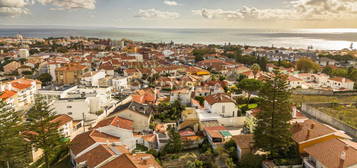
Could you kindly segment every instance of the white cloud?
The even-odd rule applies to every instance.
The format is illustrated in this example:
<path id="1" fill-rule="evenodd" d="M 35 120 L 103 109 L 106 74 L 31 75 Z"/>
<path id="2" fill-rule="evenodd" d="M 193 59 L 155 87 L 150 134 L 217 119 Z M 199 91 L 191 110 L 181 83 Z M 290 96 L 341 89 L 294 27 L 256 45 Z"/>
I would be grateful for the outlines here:
<path id="1" fill-rule="evenodd" d="M 36 0 L 43 5 L 52 5 L 56 7 L 57 8 L 51 8 L 51 10 L 59 10 L 76 9 L 95 9 L 96 0 Z"/>
<path id="2" fill-rule="evenodd" d="M 179 13 L 173 12 L 164 11 L 160 11 L 155 9 L 139 9 L 138 13 L 134 16 L 137 17 L 147 19 L 174 19 L 179 17 L 180 16 Z"/>
<path id="3" fill-rule="evenodd" d="M 176 1 L 164 0 L 163 3 L 169 6 L 178 6 L 179 5 Z"/>
<path id="4" fill-rule="evenodd" d="M 0 0 L 0 15 L 3 16 L 13 16 L 25 14 L 29 14 L 30 13 L 28 9 L 26 7 L 29 3 L 30 5 L 30 1 L 26 0 Z"/>
<path id="5" fill-rule="evenodd" d="M 240 20 L 277 20 L 281 19 L 288 20 L 330 20 L 340 18 L 357 18 L 357 0 L 293 0 L 288 3 L 288 5 L 283 8 L 271 9 L 260 9 L 253 7 L 249 7 L 243 6 L 242 8 L 235 10 L 209 9 L 193 10 L 192 12 L 201 16 L 208 19 Z"/>

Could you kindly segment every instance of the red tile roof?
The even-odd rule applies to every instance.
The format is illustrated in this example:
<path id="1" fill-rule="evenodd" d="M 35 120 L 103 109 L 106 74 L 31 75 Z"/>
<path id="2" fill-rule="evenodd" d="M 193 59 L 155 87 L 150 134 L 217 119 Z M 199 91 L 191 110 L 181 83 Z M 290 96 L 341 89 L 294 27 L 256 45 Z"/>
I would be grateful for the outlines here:
<path id="1" fill-rule="evenodd" d="M 124 154 L 117 158 L 107 164 L 103 165 L 102 168 L 161 168 L 160 164 L 159 164 L 151 154 L 137 153 L 135 154 Z"/>
<path id="2" fill-rule="evenodd" d="M 292 126 L 292 138 L 298 143 L 309 140 L 315 138 L 323 136 L 334 133 L 337 131 L 327 126 L 316 121 L 312 120 L 308 119 L 310 120 L 306 120 L 302 123 L 297 123 Z"/>
<path id="3" fill-rule="evenodd" d="M 12 97 L 13 96 L 17 94 L 17 92 L 16 91 L 6 90 L 5 91 L 1 93 L 0 99 L 5 100 Z"/>
<path id="4" fill-rule="evenodd" d="M 357 165 L 357 143 L 348 140 L 344 140 L 336 138 L 333 138 L 333 139 L 315 144 L 306 148 L 305 149 L 305 150 L 308 154 L 328 168 L 344 168 Z M 344 155 L 344 161 L 341 162 L 341 156 Z"/>
<path id="5" fill-rule="evenodd" d="M 108 118 L 101 121 L 97 123 L 97 125 L 93 128 L 98 128 L 107 126 L 111 125 L 117 127 L 130 130 L 133 130 L 133 121 L 131 120 L 126 119 L 116 116 L 114 117 Z"/>
<path id="6" fill-rule="evenodd" d="M 69 116 L 65 114 L 62 114 L 58 115 L 50 122 L 56 123 L 60 124 L 57 126 L 59 127 L 73 120 L 72 117 Z"/>
<path id="7" fill-rule="evenodd" d="M 205 97 L 205 99 L 208 103 L 212 105 L 216 103 L 229 102 L 233 102 L 234 104 L 234 101 L 226 94 L 222 93 L 218 93 L 216 94 L 210 95 Z"/>
<path id="8" fill-rule="evenodd" d="M 18 89 L 21 90 L 28 88 L 32 86 L 31 84 L 24 84 L 17 82 L 13 82 L 11 83 L 12 87 L 13 87 Z"/>
<path id="9" fill-rule="evenodd" d="M 253 138 L 253 134 L 241 134 L 243 135 L 238 135 L 232 136 L 232 138 L 238 146 L 242 149 L 247 149 L 251 148 L 253 144 L 252 143 L 254 142 Z"/>

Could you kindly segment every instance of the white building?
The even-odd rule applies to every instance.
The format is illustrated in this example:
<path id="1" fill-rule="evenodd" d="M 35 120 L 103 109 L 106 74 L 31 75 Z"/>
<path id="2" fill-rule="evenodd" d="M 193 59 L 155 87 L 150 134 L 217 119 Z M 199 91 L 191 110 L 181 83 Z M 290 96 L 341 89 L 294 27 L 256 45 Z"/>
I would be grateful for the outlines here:
<path id="1" fill-rule="evenodd" d="M 238 108 L 234 102 L 231 98 L 231 97 L 223 93 L 219 93 L 211 95 L 205 97 L 204 106 L 205 109 L 210 111 L 211 113 L 215 113 L 223 117 L 234 117 L 238 115 Z"/>
<path id="2" fill-rule="evenodd" d="M 177 100 L 179 100 L 182 104 L 187 105 L 191 103 L 191 95 L 192 91 L 188 89 L 183 88 L 185 89 L 175 90 L 171 91 L 170 97 L 170 101 L 171 103 Z"/>
<path id="3" fill-rule="evenodd" d="M 118 78 L 113 78 L 112 81 L 112 85 L 113 89 L 117 90 L 118 91 L 123 90 L 121 89 L 126 89 L 130 88 L 128 86 L 128 78 L 126 77 L 116 77 Z"/>
<path id="4" fill-rule="evenodd" d="M 30 54 L 28 49 L 19 49 L 18 52 L 18 57 L 23 58 L 27 58 L 31 55 Z"/>
<path id="5" fill-rule="evenodd" d="M 99 79 L 101 79 L 105 77 L 106 75 L 107 74 L 103 71 L 91 71 L 89 72 L 88 72 L 82 75 L 81 81 L 79 82 L 83 85 L 88 86 L 98 87 L 99 85 Z"/>
<path id="6" fill-rule="evenodd" d="M 126 55 L 130 56 L 135 57 L 136 61 L 141 62 L 143 62 L 143 55 L 138 53 L 130 53 Z"/>
<path id="7" fill-rule="evenodd" d="M 329 78 L 328 82 L 327 80 L 327 85 L 331 87 L 332 89 L 337 90 L 343 89 L 348 90 L 353 90 L 354 84 L 354 82 L 348 79 L 341 77 L 335 77 L 333 78 Z"/>

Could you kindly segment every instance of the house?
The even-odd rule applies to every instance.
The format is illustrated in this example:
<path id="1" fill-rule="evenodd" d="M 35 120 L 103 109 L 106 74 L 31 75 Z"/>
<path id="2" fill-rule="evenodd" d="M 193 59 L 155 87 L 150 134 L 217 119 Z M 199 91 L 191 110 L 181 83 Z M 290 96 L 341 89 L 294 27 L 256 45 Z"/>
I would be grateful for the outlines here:
<path id="1" fill-rule="evenodd" d="M 254 143 L 253 134 L 242 134 L 240 135 L 236 135 L 232 136 L 232 138 L 236 144 L 238 157 L 240 160 L 242 156 L 246 154 L 252 153 Z"/>
<path id="2" fill-rule="evenodd" d="M 155 160 L 155 157 L 150 154 L 141 153 L 131 154 L 127 154 L 127 153 L 122 155 L 118 158 L 113 160 L 108 163 L 103 165 L 101 168 L 161 168 L 160 164 Z"/>
<path id="3" fill-rule="evenodd" d="M 31 67 L 26 65 L 23 65 L 17 68 L 18 75 L 19 74 L 23 74 L 25 72 L 31 72 L 32 74 L 32 68 Z"/>
<path id="4" fill-rule="evenodd" d="M 90 168 L 99 167 L 105 167 L 104 165 L 108 164 L 113 161 L 119 158 L 125 154 L 131 152 L 136 146 L 136 139 L 133 134 L 132 129 L 133 122 L 129 120 L 118 117 L 112 117 L 101 121 L 91 130 L 78 135 L 72 140 L 70 147 L 70 154 L 72 163 L 77 167 L 86 167 Z"/>
<path id="5" fill-rule="evenodd" d="M 211 95 L 205 97 L 204 106 L 204 108 L 212 113 L 215 113 L 223 117 L 233 117 L 238 115 L 238 109 L 233 99 L 228 95 L 224 93 L 219 93 Z"/>
<path id="6" fill-rule="evenodd" d="M 293 124 L 292 129 L 292 139 L 297 143 L 299 150 L 300 153 L 306 153 L 305 148 L 306 148 L 313 145 L 327 141 L 334 138 L 341 138 L 346 139 L 350 138 L 348 137 L 342 132 L 335 129 L 331 127 L 313 120 L 309 119 L 301 123 L 297 123 Z"/>
<path id="7" fill-rule="evenodd" d="M 14 107 L 15 111 L 22 110 L 24 110 L 30 107 L 34 103 L 35 99 L 35 95 L 37 92 L 41 87 L 41 82 L 36 80 L 29 79 L 23 78 L 19 78 L 21 79 L 18 79 L 0 84 L 0 91 L 3 91 L 3 99 L 6 99 L 9 104 L 13 107 Z"/>
<path id="8" fill-rule="evenodd" d="M 118 78 L 114 78 L 112 79 L 112 83 L 113 89 L 114 89 L 118 91 L 125 89 L 128 89 L 129 88 L 128 83 L 128 78 L 126 77 L 116 77 Z"/>
<path id="9" fill-rule="evenodd" d="M 134 102 L 142 104 L 155 104 L 157 100 L 157 92 L 159 92 L 155 89 L 149 88 L 145 88 L 147 89 L 143 89 L 135 91 L 131 96 L 133 101 Z"/>
<path id="10" fill-rule="evenodd" d="M 0 99 L 5 102 L 6 102 L 7 105 L 13 109 L 17 110 L 16 109 L 16 107 L 15 107 L 18 102 L 17 96 L 17 92 L 16 91 L 8 90 L 4 90 L 4 91 L 0 93 Z"/>
<path id="11" fill-rule="evenodd" d="M 67 64 L 67 65 L 55 69 L 56 76 L 56 80 L 57 84 L 62 85 L 73 85 L 80 84 L 81 78 L 83 75 L 84 74 L 89 70 L 87 66 L 76 64 Z"/>
<path id="12" fill-rule="evenodd" d="M 291 75 L 289 75 L 287 81 L 288 79 L 289 87 L 292 88 L 302 88 L 303 86 L 304 81 L 302 79 L 295 77 Z"/>
<path id="13" fill-rule="evenodd" d="M 84 73 L 81 77 L 81 81 L 79 82 L 83 85 L 88 86 L 98 87 L 99 85 L 99 80 L 105 77 L 106 75 L 107 74 L 103 71 L 91 71 Z"/>
<path id="14" fill-rule="evenodd" d="M 13 71 L 17 71 L 18 68 L 21 67 L 21 64 L 15 61 L 13 61 L 9 63 L 4 66 L 3 69 L 5 74 L 9 74 L 15 72 Z"/>
<path id="15" fill-rule="evenodd" d="M 349 140 L 337 138 L 333 138 L 326 141 L 319 143 L 313 145 L 305 148 L 305 150 L 308 156 L 303 159 L 304 166 L 307 168 L 352 168 L 357 167 L 357 143 Z"/>
<path id="16" fill-rule="evenodd" d="M 152 116 L 151 111 L 153 110 L 149 106 L 133 102 L 131 102 L 118 107 L 108 116 L 117 116 L 133 121 L 133 131 L 136 132 L 141 132 L 149 130 L 150 121 Z"/>
<path id="17" fill-rule="evenodd" d="M 181 104 L 188 105 L 191 103 L 191 95 L 192 91 L 188 89 L 184 88 L 184 89 L 175 90 L 171 91 L 170 96 L 170 101 L 171 103 L 177 100 L 180 101 Z"/>
<path id="18" fill-rule="evenodd" d="M 73 124 L 73 120 L 71 116 L 64 114 L 60 114 L 62 115 L 58 115 L 50 122 L 58 124 L 57 127 L 58 131 L 65 137 L 71 137 L 74 131 Z"/>
<path id="19" fill-rule="evenodd" d="M 209 142 L 214 149 L 219 145 L 224 144 L 224 143 L 229 141 L 232 137 L 231 133 L 223 126 L 211 126 L 209 127 L 205 127 L 204 130 L 204 134 L 207 138 Z"/>
<path id="20" fill-rule="evenodd" d="M 335 77 L 333 78 L 329 78 L 327 82 L 327 86 L 328 85 L 333 89 L 338 90 L 342 89 L 349 90 L 353 90 L 354 86 L 354 82 L 352 80 L 341 77 Z"/>
<path id="21" fill-rule="evenodd" d="M 336 60 L 325 57 L 320 57 L 318 63 L 322 66 L 335 66 L 336 62 Z"/>

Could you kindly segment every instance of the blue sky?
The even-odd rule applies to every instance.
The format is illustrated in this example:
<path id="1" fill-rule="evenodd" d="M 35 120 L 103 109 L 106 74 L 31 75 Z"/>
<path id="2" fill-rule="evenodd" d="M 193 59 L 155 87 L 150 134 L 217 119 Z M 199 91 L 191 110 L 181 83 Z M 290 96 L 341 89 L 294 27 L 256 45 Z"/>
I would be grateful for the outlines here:
<path id="1" fill-rule="evenodd" d="M 203 27 L 212 28 L 305 28 L 353 28 L 357 27 L 357 0 L 0 0 L 0 25 L 52 25 L 75 26 L 116 27 L 161 27 L 174 28 L 178 27 L 187 28 L 199 28 Z"/>

